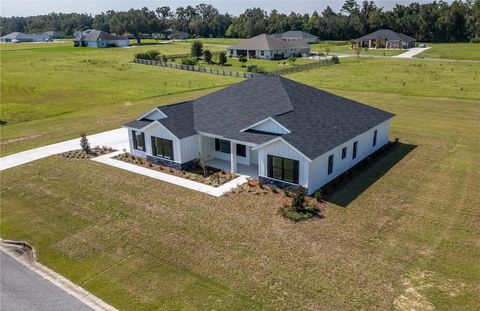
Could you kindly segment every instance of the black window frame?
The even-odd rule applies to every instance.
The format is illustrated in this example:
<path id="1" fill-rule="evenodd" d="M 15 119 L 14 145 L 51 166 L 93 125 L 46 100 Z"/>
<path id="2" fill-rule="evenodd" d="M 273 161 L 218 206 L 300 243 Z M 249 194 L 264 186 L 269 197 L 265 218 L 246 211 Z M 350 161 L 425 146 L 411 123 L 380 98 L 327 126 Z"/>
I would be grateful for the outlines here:
<path id="1" fill-rule="evenodd" d="M 132 134 L 133 148 L 140 151 L 146 151 L 145 140 L 145 133 L 133 130 L 132 129 Z M 141 138 L 141 146 L 139 145 L 138 136 L 142 137 Z"/>
<path id="2" fill-rule="evenodd" d="M 241 144 L 237 144 L 236 147 L 236 155 L 240 157 L 244 157 L 245 159 L 246 155 L 246 145 Z"/>
<path id="3" fill-rule="evenodd" d="M 354 159 L 358 156 L 357 155 L 358 141 L 355 141 L 353 144 L 352 159 Z"/>
<path id="4" fill-rule="evenodd" d="M 373 147 L 376 146 L 378 133 L 378 130 L 375 130 L 373 136 L 373 141 L 372 145 Z"/>
<path id="5" fill-rule="evenodd" d="M 341 159 L 345 159 L 347 156 L 347 147 L 343 147 L 342 150 L 342 152 Z"/>
<path id="6" fill-rule="evenodd" d="M 272 155 L 268 154 L 267 157 L 267 177 L 283 181 L 294 184 L 299 184 L 299 161 L 297 160 Z M 280 162 L 280 167 L 281 177 L 278 176 L 274 177 L 275 171 L 274 165 L 273 167 L 274 162 Z M 286 172 L 291 174 L 292 179 L 287 179 L 285 175 Z M 285 170 L 286 166 L 290 166 L 291 169 Z"/>
<path id="7" fill-rule="evenodd" d="M 165 159 L 174 161 L 174 155 L 173 140 L 168 139 L 159 137 L 151 136 L 152 152 L 152 156 L 164 158 Z M 170 154 L 166 154 L 167 149 L 166 146 L 169 145 L 168 147 L 169 147 L 171 151 L 171 156 Z M 160 141 L 160 145 L 159 147 L 156 143 L 158 139 Z"/>
<path id="8" fill-rule="evenodd" d="M 331 154 L 328 158 L 328 175 L 331 175 L 333 173 L 334 161 L 334 154 Z"/>
<path id="9" fill-rule="evenodd" d="M 221 152 L 223 153 L 230 154 L 231 152 L 231 142 L 228 140 L 221 139 L 217 138 L 215 138 L 215 151 Z"/>

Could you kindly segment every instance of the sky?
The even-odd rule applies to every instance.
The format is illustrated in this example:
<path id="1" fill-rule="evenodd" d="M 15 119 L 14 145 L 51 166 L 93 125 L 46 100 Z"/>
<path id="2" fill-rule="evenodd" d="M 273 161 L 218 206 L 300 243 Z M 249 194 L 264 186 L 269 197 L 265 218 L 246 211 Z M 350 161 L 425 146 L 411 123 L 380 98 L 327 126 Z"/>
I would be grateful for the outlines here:
<path id="1" fill-rule="evenodd" d="M 214 5 L 222 13 L 228 13 L 234 15 L 238 15 L 248 8 L 256 7 L 260 7 L 269 12 L 274 9 L 287 14 L 293 11 L 300 13 L 311 13 L 316 10 L 320 13 L 327 5 L 338 12 L 345 0 L 234 0 L 205 0 L 201 1 L 171 0 L 163 1 L 141 0 L 0 0 L 0 15 L 4 17 L 15 16 L 27 16 L 47 14 L 52 12 L 63 13 L 89 13 L 93 15 L 109 10 L 113 10 L 117 11 L 146 7 L 153 9 L 163 6 L 169 6 L 174 9 L 180 6 L 185 6 L 190 5 L 194 6 L 200 3 L 206 3 Z M 419 0 L 415 1 L 407 0 L 373 0 L 378 6 L 383 7 L 387 10 L 392 8 L 397 4 L 408 4 L 412 2 L 420 2 L 418 3 L 433 2 L 430 0 Z M 360 4 L 361 0 L 357 0 Z"/>

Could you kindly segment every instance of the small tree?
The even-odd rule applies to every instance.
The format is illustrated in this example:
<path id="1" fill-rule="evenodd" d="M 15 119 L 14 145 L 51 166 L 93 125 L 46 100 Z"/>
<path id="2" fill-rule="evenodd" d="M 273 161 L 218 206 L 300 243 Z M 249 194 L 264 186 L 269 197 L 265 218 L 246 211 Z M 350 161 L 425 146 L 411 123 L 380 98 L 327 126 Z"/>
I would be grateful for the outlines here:
<path id="1" fill-rule="evenodd" d="M 168 60 L 166 56 L 167 55 L 162 54 L 161 58 L 162 62 L 166 63 Z"/>
<path id="2" fill-rule="evenodd" d="M 359 57 L 361 52 L 361 48 L 356 48 L 355 51 L 358 59 L 358 57 Z"/>
<path id="3" fill-rule="evenodd" d="M 291 58 L 288 58 L 288 61 L 291 66 L 294 66 L 297 59 L 293 57 L 289 57 Z"/>
<path id="4" fill-rule="evenodd" d="M 208 64 L 210 64 L 212 61 L 212 54 L 210 50 L 208 49 L 207 49 L 203 52 L 204 56 L 204 61 Z"/>
<path id="5" fill-rule="evenodd" d="M 196 57 L 198 58 L 202 56 L 203 52 L 203 44 L 201 41 L 197 40 L 194 40 L 191 46 L 191 55 L 192 57 Z"/>
<path id="6" fill-rule="evenodd" d="M 306 208 L 305 205 L 305 190 L 303 187 L 299 186 L 300 187 L 295 188 L 294 192 L 294 196 L 293 196 L 291 205 L 292 209 L 296 211 L 297 212 L 304 212 Z"/>
<path id="7" fill-rule="evenodd" d="M 239 55 L 238 61 L 242 63 L 242 67 L 244 67 L 246 62 L 248 61 L 247 57 L 243 55 L 241 55 L 240 57 Z"/>
<path id="8" fill-rule="evenodd" d="M 328 47 L 326 47 L 325 50 L 326 55 L 328 56 L 330 52 L 330 48 Z"/>
<path id="9" fill-rule="evenodd" d="M 91 149 L 90 144 L 87 137 L 85 133 L 83 133 L 79 136 L 81 136 L 80 143 L 81 148 L 83 149 L 85 153 L 89 154 L 91 153 Z"/>
<path id="10" fill-rule="evenodd" d="M 210 159 L 210 155 L 205 153 L 206 154 L 198 153 L 198 155 L 196 159 L 197 164 L 202 168 L 204 177 L 207 177 L 208 162 Z"/>
<path id="11" fill-rule="evenodd" d="M 223 66 L 224 65 L 226 64 L 228 60 L 226 55 L 225 52 L 220 52 L 218 58 L 218 63 Z"/>

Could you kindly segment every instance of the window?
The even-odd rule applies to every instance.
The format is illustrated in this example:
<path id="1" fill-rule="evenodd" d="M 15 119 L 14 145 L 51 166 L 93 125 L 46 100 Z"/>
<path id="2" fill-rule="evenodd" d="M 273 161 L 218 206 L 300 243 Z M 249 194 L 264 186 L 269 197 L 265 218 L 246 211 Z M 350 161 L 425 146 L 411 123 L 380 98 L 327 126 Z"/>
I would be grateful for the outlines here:
<path id="1" fill-rule="evenodd" d="M 262 49 L 261 54 L 261 56 L 264 56 L 264 51 Z"/>
<path id="2" fill-rule="evenodd" d="M 152 142 L 152 155 L 159 157 L 161 157 L 172 160 L 174 159 L 173 154 L 173 141 L 171 140 L 155 137 L 151 136 Z"/>
<path id="3" fill-rule="evenodd" d="M 334 155 L 333 154 L 329 156 L 328 161 L 328 175 L 332 174 L 333 170 Z"/>
<path id="4" fill-rule="evenodd" d="M 375 146 L 377 141 L 377 132 L 379 131 L 375 130 L 374 133 L 373 138 L 373 142 L 372 146 Z"/>
<path id="5" fill-rule="evenodd" d="M 229 154 L 231 153 L 230 141 L 216 138 L 215 141 L 215 151 L 217 151 Z"/>
<path id="6" fill-rule="evenodd" d="M 273 178 L 293 183 L 298 184 L 299 168 L 299 161 L 271 155 L 267 155 L 267 176 Z"/>
<path id="7" fill-rule="evenodd" d="M 347 154 L 347 147 L 344 147 L 342 150 L 342 154 L 341 158 L 344 159 L 346 158 Z"/>
<path id="8" fill-rule="evenodd" d="M 242 144 L 237 144 L 236 147 L 236 155 L 242 157 L 246 157 L 246 146 Z"/>
<path id="9" fill-rule="evenodd" d="M 132 130 L 133 148 L 138 150 L 145 151 L 145 137 L 143 132 L 139 132 Z"/>
<path id="10" fill-rule="evenodd" d="M 357 155 L 357 149 L 358 141 L 357 141 L 353 143 L 353 146 L 352 159 L 355 159 Z"/>

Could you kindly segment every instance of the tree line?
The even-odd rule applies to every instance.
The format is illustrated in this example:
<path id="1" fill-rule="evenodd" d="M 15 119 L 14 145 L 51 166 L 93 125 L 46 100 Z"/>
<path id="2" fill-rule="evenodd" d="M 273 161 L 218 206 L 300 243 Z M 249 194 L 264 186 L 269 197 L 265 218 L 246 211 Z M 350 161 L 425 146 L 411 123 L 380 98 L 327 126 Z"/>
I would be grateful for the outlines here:
<path id="1" fill-rule="evenodd" d="M 247 38 L 263 33 L 280 33 L 290 30 L 302 30 L 316 35 L 323 40 L 347 40 L 358 37 L 379 29 L 386 28 L 409 35 L 420 41 L 449 42 L 464 41 L 480 36 L 480 0 L 456 0 L 450 3 L 439 1 L 424 4 L 414 3 L 407 5 L 398 4 L 391 10 L 385 10 L 369 0 L 359 3 L 355 0 L 346 0 L 339 13 L 327 6 L 321 13 L 315 11 L 311 14 L 301 14 L 293 12 L 286 14 L 273 10 L 269 13 L 260 8 L 250 8 L 238 16 L 220 13 L 212 4 L 200 4 L 196 6 L 179 7 L 173 11 L 168 5 L 152 10 L 146 8 L 124 11 L 108 11 L 95 15 L 71 13 L 51 13 L 47 15 L 24 17 L 0 17 L 0 31 L 2 35 L 16 31 L 30 33 L 56 31 L 71 37 L 75 31 L 91 28 L 119 34 L 130 33 L 140 42 L 143 34 L 159 33 L 170 28 L 186 32 L 199 37 L 222 37 Z"/>

